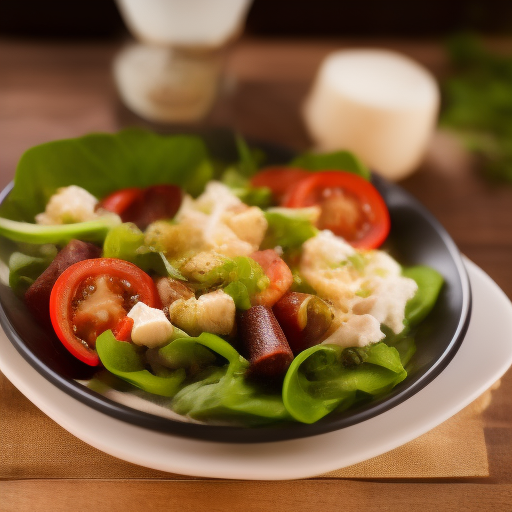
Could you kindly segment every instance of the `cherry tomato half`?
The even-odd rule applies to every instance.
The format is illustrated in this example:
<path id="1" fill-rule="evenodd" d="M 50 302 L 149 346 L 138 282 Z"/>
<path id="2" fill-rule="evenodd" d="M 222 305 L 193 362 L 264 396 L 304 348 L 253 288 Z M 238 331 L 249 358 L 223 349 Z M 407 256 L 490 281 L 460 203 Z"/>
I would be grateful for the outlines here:
<path id="1" fill-rule="evenodd" d="M 317 225 L 321 229 L 328 229 L 347 240 L 353 246 L 360 249 L 372 249 L 380 246 L 386 238 L 390 229 L 390 219 L 387 207 L 382 197 L 374 186 L 368 181 L 353 173 L 334 171 L 328 171 L 311 174 L 291 187 L 283 200 L 282 206 L 291 208 L 312 206 L 317 205 L 321 207 L 321 213 Z"/>
<path id="2" fill-rule="evenodd" d="M 273 197 L 277 203 L 280 203 L 289 189 L 299 181 L 311 175 L 309 172 L 303 169 L 284 167 L 271 167 L 258 172 L 251 180 L 251 185 L 254 187 L 268 187 L 272 192 Z"/>
<path id="3" fill-rule="evenodd" d="M 160 301 L 156 287 L 151 277 L 132 263 L 122 260 L 110 258 L 97 258 L 78 262 L 72 265 L 60 275 L 52 289 L 50 300 L 50 316 L 53 327 L 57 336 L 70 353 L 89 366 L 98 366 L 100 361 L 95 349 L 96 337 L 107 329 L 116 329 L 133 305 L 140 301 L 151 307 L 160 307 Z"/>
<path id="4" fill-rule="evenodd" d="M 100 202 L 99 207 L 118 214 L 124 222 L 134 222 L 140 229 L 144 229 L 150 224 L 158 220 L 173 218 L 181 205 L 182 197 L 182 192 L 179 186 L 173 185 L 154 185 L 144 189 L 136 188 L 130 188 L 122 189 L 112 193 Z"/>

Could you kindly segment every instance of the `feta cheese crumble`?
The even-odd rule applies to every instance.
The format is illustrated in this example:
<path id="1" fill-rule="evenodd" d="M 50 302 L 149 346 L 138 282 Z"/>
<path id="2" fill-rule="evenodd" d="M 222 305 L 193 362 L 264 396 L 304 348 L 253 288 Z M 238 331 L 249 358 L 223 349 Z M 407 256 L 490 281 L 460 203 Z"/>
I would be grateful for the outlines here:
<path id="1" fill-rule="evenodd" d="M 96 211 L 98 200 L 86 190 L 72 184 L 71 186 L 59 188 L 55 194 L 50 199 L 46 206 L 45 212 L 36 215 L 35 219 L 37 224 L 48 225 L 65 224 L 81 222 L 97 219 L 99 215 Z"/>
<path id="2" fill-rule="evenodd" d="M 305 278 L 321 298 L 330 301 L 341 320 L 336 323 L 337 331 L 331 330 L 325 343 L 335 343 L 344 346 L 362 346 L 380 341 L 384 336 L 380 329 L 380 324 L 384 324 L 397 334 L 404 329 L 405 304 L 414 296 L 417 290 L 417 282 L 401 275 L 401 267 L 394 259 L 383 251 L 375 250 L 364 252 L 358 252 L 341 238 L 328 231 L 323 231 L 304 243 L 300 269 Z"/>
<path id="3" fill-rule="evenodd" d="M 197 299 L 193 297 L 189 299 L 178 299 L 169 306 L 169 314 L 172 322 L 191 336 L 196 336 L 204 332 L 221 335 L 230 335 L 234 329 L 236 308 L 232 297 L 221 290 L 217 290 L 203 295 Z"/>
<path id="4" fill-rule="evenodd" d="M 127 316 L 135 321 L 131 333 L 131 338 L 134 344 L 151 348 L 162 346 L 170 340 L 174 332 L 174 327 L 169 321 L 162 310 L 150 307 L 139 301 L 130 311 Z"/>
<path id="5" fill-rule="evenodd" d="M 199 250 L 213 250 L 222 255 L 229 257 L 246 256 L 257 250 L 263 239 L 268 226 L 263 211 L 257 207 L 249 207 L 233 194 L 229 188 L 221 183 L 213 181 L 208 184 L 203 194 L 194 200 L 189 195 L 185 197 L 175 219 L 184 228 L 190 227 L 190 232 L 198 233 L 201 240 Z"/>

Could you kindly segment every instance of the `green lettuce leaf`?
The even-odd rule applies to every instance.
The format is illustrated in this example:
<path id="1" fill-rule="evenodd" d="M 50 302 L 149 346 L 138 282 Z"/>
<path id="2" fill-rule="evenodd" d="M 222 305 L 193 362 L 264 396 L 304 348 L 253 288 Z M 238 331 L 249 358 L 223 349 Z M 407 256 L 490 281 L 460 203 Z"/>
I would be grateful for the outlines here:
<path id="1" fill-rule="evenodd" d="M 397 350 L 383 343 L 379 343 L 362 348 L 345 349 L 335 345 L 318 345 L 304 351 L 295 358 L 287 372 L 283 386 L 283 401 L 287 409 L 296 420 L 306 423 L 314 423 L 335 409 L 345 409 L 360 399 L 380 395 L 390 390 L 408 375 L 402 364 Z"/>
<path id="2" fill-rule="evenodd" d="M 238 282 L 245 286 L 249 295 L 255 294 L 267 288 L 270 282 L 262 268 L 256 261 L 249 257 L 241 256 L 230 259 L 226 258 L 224 263 L 213 268 L 205 274 L 197 272 L 189 276 L 191 280 L 190 284 L 200 289 L 223 288 L 227 288 L 230 283 Z M 229 289 L 234 291 L 234 288 Z"/>
<path id="3" fill-rule="evenodd" d="M 114 134 L 99 133 L 73 139 L 54 141 L 31 148 L 24 153 L 17 166 L 13 189 L 0 209 L 0 215 L 9 219 L 33 222 L 36 214 L 43 211 L 49 199 L 58 188 L 73 184 L 83 187 L 99 199 L 112 192 L 127 187 L 143 187 L 164 183 L 172 183 L 180 186 L 193 195 L 199 194 L 212 176 L 213 170 L 205 145 L 199 137 L 185 135 L 163 136 L 136 128 L 130 128 Z"/>
<path id="4" fill-rule="evenodd" d="M 264 209 L 272 204 L 272 190 L 266 187 L 252 187 L 249 179 L 243 176 L 240 171 L 233 167 L 229 167 L 223 174 L 220 181 L 230 188 L 233 194 L 237 196 L 241 201 L 250 206 L 257 206 Z"/>
<path id="5" fill-rule="evenodd" d="M 430 312 L 434 306 L 444 283 L 444 280 L 441 274 L 431 267 L 419 265 L 402 269 L 402 275 L 415 280 L 418 286 L 418 290 L 413 298 L 407 302 L 405 312 L 405 323 L 410 326 L 414 326 L 420 323 Z"/>
<path id="6" fill-rule="evenodd" d="M 286 250 L 300 247 L 306 240 L 313 237 L 318 233 L 318 229 L 312 224 L 317 215 L 316 208 L 298 208 L 294 209 L 288 208 L 271 208 L 265 212 L 265 217 L 268 223 L 268 228 L 264 239 L 262 243 L 262 248 L 272 248 L 279 246 Z"/>
<path id="7" fill-rule="evenodd" d="M 201 421 L 234 421 L 248 425 L 257 425 L 291 419 L 284 406 L 280 394 L 267 389 L 263 385 L 247 380 L 245 374 L 249 364 L 230 344 L 215 335 L 204 333 L 198 337 L 177 340 L 160 350 L 161 355 L 164 351 L 167 358 L 172 358 L 173 354 L 183 352 L 185 347 L 195 343 L 200 343 L 222 357 L 226 361 L 221 366 L 213 367 L 201 373 L 191 382 L 183 387 L 174 397 L 172 405 L 174 411 Z"/>
<path id="8" fill-rule="evenodd" d="M 26 254 L 21 252 L 13 252 L 10 257 L 8 262 L 9 270 L 9 285 L 15 294 L 22 297 L 31 285 L 48 266 L 55 257 L 57 253 L 57 248 L 53 245 L 42 245 L 40 250 L 33 255 Z"/>
<path id="9" fill-rule="evenodd" d="M 106 215 L 97 219 L 79 223 L 56 225 L 40 225 L 27 222 L 17 221 L 5 218 L 0 218 L 0 235 L 16 242 L 23 242 L 31 244 L 52 244 L 65 245 L 72 239 L 79 239 L 83 241 L 94 242 L 102 242 L 111 228 L 119 224 L 120 220 L 117 215 Z"/>
<path id="10" fill-rule="evenodd" d="M 299 156 L 290 162 L 289 166 L 312 171 L 321 171 L 336 170 L 354 173 L 368 180 L 372 177 L 370 171 L 353 153 L 346 151 L 339 151 L 328 153 L 306 153 Z"/>
<path id="11" fill-rule="evenodd" d="M 145 368 L 145 363 L 143 355 L 143 348 L 137 346 L 133 344 L 116 340 L 111 330 L 107 330 L 99 336 L 96 341 L 96 349 L 102 363 L 107 370 L 124 380 L 141 389 L 150 393 L 162 396 L 171 397 L 175 395 L 180 385 L 185 379 L 186 375 L 186 371 L 182 368 L 167 372 L 163 375 L 154 375 Z"/>
<path id="12" fill-rule="evenodd" d="M 103 257 L 110 258 L 116 258 L 125 260 L 135 264 L 146 272 L 153 272 L 159 275 L 181 280 L 187 280 L 167 259 L 163 253 L 155 250 L 144 243 L 144 234 L 134 223 L 123 223 L 110 230 L 105 239 L 103 246 Z"/>
<path id="13" fill-rule="evenodd" d="M 117 341 L 109 330 L 98 337 L 96 346 L 100 359 L 106 368 L 120 378 L 150 393 L 174 398 L 171 405 L 172 409 L 179 414 L 186 415 L 198 420 L 211 421 L 237 421 L 246 425 L 255 425 L 284 420 L 290 418 L 283 404 L 280 393 L 270 391 L 263 386 L 246 380 L 245 375 L 249 363 L 227 342 L 215 335 L 204 333 L 195 338 L 179 338 L 158 350 L 160 374 L 155 375 L 146 369 L 146 359 L 142 348 L 129 343 Z"/>

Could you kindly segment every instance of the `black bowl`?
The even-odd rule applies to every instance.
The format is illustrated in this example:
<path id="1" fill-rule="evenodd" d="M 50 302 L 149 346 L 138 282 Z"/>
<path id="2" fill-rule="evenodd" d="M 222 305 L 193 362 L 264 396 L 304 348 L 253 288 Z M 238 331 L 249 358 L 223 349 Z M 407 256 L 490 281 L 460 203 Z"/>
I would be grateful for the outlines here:
<path id="1" fill-rule="evenodd" d="M 56 338 L 42 329 L 32 318 L 22 301 L 17 298 L 8 286 L 0 283 L 0 322 L 11 342 L 26 361 L 41 374 L 60 389 L 90 407 L 126 422 L 175 435 L 214 441 L 245 443 L 278 441 L 316 435 L 344 428 L 369 419 L 398 405 L 419 391 L 443 371 L 454 356 L 462 342 L 469 323 L 471 308 L 471 294 L 469 280 L 459 252 L 453 241 L 437 220 L 415 199 L 400 187 L 374 175 L 373 182 L 383 196 L 390 210 L 392 229 L 385 248 L 403 265 L 426 264 L 436 269 L 444 276 L 445 284 L 432 312 L 422 323 L 416 335 L 417 352 L 410 364 L 408 377 L 384 397 L 353 409 L 342 412 L 334 412 L 313 424 L 288 423 L 275 426 L 253 427 L 216 426 L 178 421 L 140 411 L 115 402 L 73 380 L 90 378 L 95 370 L 81 363 L 68 354 Z M 266 153 L 268 163 L 280 164 L 290 161 L 292 152 L 262 143 L 257 145 Z M 233 155 L 233 145 L 213 139 L 211 146 L 220 156 L 228 158 Z M 12 189 L 10 185 L 0 194 L 0 204 Z M 8 254 L 9 242 L 2 242 L 2 252 Z"/>

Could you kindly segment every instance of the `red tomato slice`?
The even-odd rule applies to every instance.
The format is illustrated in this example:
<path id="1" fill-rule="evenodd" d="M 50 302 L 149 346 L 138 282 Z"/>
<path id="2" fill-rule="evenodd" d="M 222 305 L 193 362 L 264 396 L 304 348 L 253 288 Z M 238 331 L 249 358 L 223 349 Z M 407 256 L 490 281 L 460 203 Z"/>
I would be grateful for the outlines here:
<path id="1" fill-rule="evenodd" d="M 128 316 L 124 316 L 119 322 L 112 330 L 115 337 L 118 341 L 131 341 L 131 332 L 134 324 L 134 320 Z"/>
<path id="2" fill-rule="evenodd" d="M 270 189 L 276 202 L 280 203 L 288 190 L 299 181 L 306 177 L 310 176 L 309 172 L 303 169 L 284 167 L 273 167 L 262 170 L 251 179 L 251 185 L 254 187 L 266 187 Z"/>
<path id="3" fill-rule="evenodd" d="M 182 192 L 179 186 L 173 185 L 154 185 L 144 189 L 134 188 L 128 188 L 117 191 L 111 194 L 101 201 L 99 206 L 105 209 L 113 212 L 119 215 L 124 222 L 134 222 L 139 228 L 143 230 L 151 223 L 162 219 L 172 219 L 181 205 L 182 197 Z"/>
<path id="4" fill-rule="evenodd" d="M 102 200 L 99 205 L 103 209 L 113 212 L 121 216 L 132 204 L 140 200 L 143 195 L 143 190 L 135 187 L 133 188 L 127 188 L 120 190 L 114 192 Z"/>
<path id="5" fill-rule="evenodd" d="M 362 249 L 372 249 L 380 246 L 386 238 L 390 229 L 390 221 L 389 212 L 383 198 L 371 183 L 357 175 L 352 173 L 336 171 L 328 171 L 311 174 L 292 187 L 284 199 L 282 205 L 290 208 L 305 207 L 317 205 L 321 207 L 321 213 L 317 226 L 321 229 L 328 229 L 347 240 L 354 247 Z"/>
<path id="6" fill-rule="evenodd" d="M 293 283 L 293 276 L 291 271 L 287 265 L 272 248 L 261 251 L 256 251 L 249 256 L 258 263 L 262 268 L 266 275 L 270 280 L 269 286 L 264 290 L 255 295 L 252 299 L 252 305 L 262 305 L 267 307 L 271 307 L 286 293 Z"/>
<path id="7" fill-rule="evenodd" d="M 160 301 L 156 287 L 151 277 L 132 263 L 122 260 L 110 258 L 98 258 L 78 262 L 70 266 L 60 275 L 52 289 L 50 300 L 50 317 L 57 336 L 70 353 L 88 365 L 95 366 L 101 364 L 94 347 L 96 337 L 106 330 L 118 327 L 123 319 L 134 304 L 140 301 L 151 307 L 160 307 Z"/>

